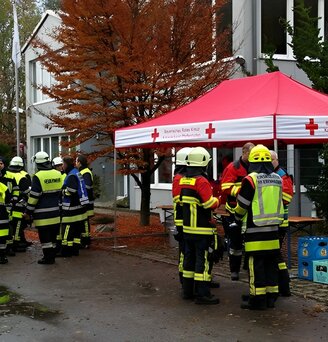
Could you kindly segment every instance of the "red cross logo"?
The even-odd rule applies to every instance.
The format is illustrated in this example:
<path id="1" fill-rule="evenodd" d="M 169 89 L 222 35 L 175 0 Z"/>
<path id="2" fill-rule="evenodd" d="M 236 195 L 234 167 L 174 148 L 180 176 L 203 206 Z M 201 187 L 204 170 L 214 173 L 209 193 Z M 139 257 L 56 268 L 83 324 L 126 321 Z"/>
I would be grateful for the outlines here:
<path id="1" fill-rule="evenodd" d="M 153 133 L 151 135 L 152 139 L 153 137 L 153 142 L 155 142 L 156 138 L 160 137 L 159 136 L 159 133 L 157 132 L 157 128 L 155 128 Z"/>
<path id="2" fill-rule="evenodd" d="M 208 134 L 208 138 L 210 139 L 212 138 L 212 134 L 214 134 L 216 130 L 214 130 L 216 129 L 212 127 L 212 123 L 210 123 L 209 126 L 205 131 L 206 134 Z"/>
<path id="3" fill-rule="evenodd" d="M 313 135 L 315 134 L 315 130 L 319 129 L 318 128 L 318 124 L 316 124 L 315 125 L 314 120 L 315 119 L 311 118 L 309 119 L 309 123 L 305 125 L 305 128 L 310 131 L 310 135 L 314 136 Z"/>

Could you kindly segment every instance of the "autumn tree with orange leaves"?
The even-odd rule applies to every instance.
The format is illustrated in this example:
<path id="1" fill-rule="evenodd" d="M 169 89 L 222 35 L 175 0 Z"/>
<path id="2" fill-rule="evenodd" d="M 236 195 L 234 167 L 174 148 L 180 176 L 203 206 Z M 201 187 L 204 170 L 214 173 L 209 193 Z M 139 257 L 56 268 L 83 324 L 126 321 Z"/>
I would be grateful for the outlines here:
<path id="1" fill-rule="evenodd" d="M 215 5 L 209 0 L 61 0 L 62 10 L 59 14 L 63 23 L 52 35 L 60 48 L 56 50 L 41 41 L 34 42 L 34 46 L 42 51 L 40 58 L 42 63 L 54 76 L 57 82 L 49 88 L 42 89 L 59 104 L 59 112 L 49 115 L 53 126 L 62 127 L 75 137 L 71 144 L 78 145 L 99 134 L 101 148 L 89 155 L 94 159 L 99 156 L 107 156 L 112 154 L 115 129 L 143 122 L 172 110 L 198 97 L 231 75 L 232 66 L 221 59 L 229 55 L 230 31 L 216 32 L 220 19 L 219 10 L 226 1 L 216 1 Z M 140 224 L 149 226 L 151 176 L 165 157 L 165 151 L 145 149 L 128 149 L 119 152 L 120 173 L 131 174 L 141 189 L 141 209 Z M 154 153 L 161 156 L 154 162 Z"/>

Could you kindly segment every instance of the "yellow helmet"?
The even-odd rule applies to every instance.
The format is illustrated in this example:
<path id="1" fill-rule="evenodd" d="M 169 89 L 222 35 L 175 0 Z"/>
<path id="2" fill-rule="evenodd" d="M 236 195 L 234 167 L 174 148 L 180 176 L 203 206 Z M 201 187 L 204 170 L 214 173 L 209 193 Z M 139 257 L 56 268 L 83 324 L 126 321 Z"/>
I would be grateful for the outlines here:
<path id="1" fill-rule="evenodd" d="M 272 159 L 271 154 L 268 148 L 265 146 L 261 144 L 259 144 L 252 148 L 249 155 L 249 162 L 252 163 L 268 162 L 272 162 Z"/>
<path id="2" fill-rule="evenodd" d="M 186 165 L 186 159 L 189 153 L 191 152 L 192 148 L 188 147 L 187 147 L 180 149 L 176 154 L 176 165 Z"/>
<path id="3" fill-rule="evenodd" d="M 211 157 L 209 153 L 205 148 L 201 147 L 196 147 L 191 150 L 187 156 L 186 160 L 187 164 L 186 163 L 187 166 L 196 167 L 206 167 L 211 159 Z"/>

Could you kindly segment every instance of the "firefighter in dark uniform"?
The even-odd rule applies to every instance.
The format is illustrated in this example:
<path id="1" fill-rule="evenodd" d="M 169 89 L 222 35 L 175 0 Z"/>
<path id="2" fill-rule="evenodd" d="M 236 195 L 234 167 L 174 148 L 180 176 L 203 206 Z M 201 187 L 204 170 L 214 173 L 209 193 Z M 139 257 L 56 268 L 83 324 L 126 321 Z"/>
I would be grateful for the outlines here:
<path id="1" fill-rule="evenodd" d="M 212 245 L 216 228 L 212 222 L 212 210 L 216 208 L 219 204 L 219 200 L 212 195 L 212 188 L 207 178 L 202 175 L 206 168 L 210 160 L 210 156 L 206 149 L 199 147 L 191 149 L 187 157 L 187 165 L 186 176 L 181 178 L 179 183 L 181 188 L 180 198 L 183 206 L 183 234 L 185 245 L 185 251 L 183 267 L 183 299 L 195 299 L 195 304 L 219 304 L 219 299 L 211 295 L 210 288 L 211 277 L 209 259 L 209 251 Z"/>
<path id="2" fill-rule="evenodd" d="M 62 208 L 62 250 L 61 254 L 68 257 L 74 255 L 79 255 L 79 250 L 81 246 L 81 239 L 82 227 L 84 226 L 84 222 L 87 218 L 86 206 L 89 202 L 86 188 L 84 180 L 78 169 L 74 165 L 74 159 L 69 156 L 63 157 L 63 170 L 67 175 L 64 181 L 63 187 Z"/>
<path id="3" fill-rule="evenodd" d="M 247 142 L 242 148 L 242 156 L 236 161 L 230 163 L 225 169 L 222 176 L 221 187 L 222 196 L 226 199 L 225 207 L 230 216 L 223 216 L 222 221 L 226 237 L 228 240 L 228 249 L 229 263 L 231 275 L 231 280 L 235 281 L 239 280 L 239 275 L 242 257 L 242 249 L 243 243 L 241 233 L 234 228 L 230 228 L 230 224 L 234 223 L 234 209 L 236 205 L 236 199 L 240 189 L 242 180 L 248 173 L 248 160 L 249 154 L 254 145 L 253 143 Z"/>
<path id="4" fill-rule="evenodd" d="M 181 189 L 179 183 L 181 178 L 185 176 L 186 172 L 186 158 L 191 150 L 191 148 L 186 147 L 179 150 L 176 154 L 176 160 L 173 180 L 172 185 L 172 191 L 174 211 L 174 220 L 176 231 L 173 237 L 179 242 L 179 261 L 178 266 L 180 283 L 183 284 L 183 271 L 184 251 L 183 228 L 183 211 L 182 204 L 180 200 L 180 193 Z"/>
<path id="5" fill-rule="evenodd" d="M 282 182 L 281 177 L 274 172 L 272 162 L 270 151 L 263 145 L 257 145 L 251 151 L 249 157 L 249 175 L 243 179 L 241 188 L 237 198 L 237 205 L 235 209 L 235 215 L 236 219 L 243 227 L 245 243 L 245 252 L 248 258 L 249 282 L 249 296 L 243 297 L 248 300 L 240 306 L 245 309 L 261 310 L 274 307 L 274 303 L 278 295 L 278 278 L 277 257 L 280 251 L 279 234 L 279 225 L 283 222 L 284 212 L 282 197 Z"/>
<path id="6" fill-rule="evenodd" d="M 284 219 L 282 223 L 279 228 L 280 249 L 281 248 L 286 234 L 288 230 L 289 225 L 288 218 L 288 207 L 293 197 L 293 181 L 291 176 L 279 165 L 278 156 L 275 151 L 270 150 L 274 170 L 282 179 L 283 190 L 282 194 L 284 206 Z M 287 266 L 282 255 L 281 250 L 278 257 L 279 279 L 279 292 L 281 296 L 287 297 L 291 295 L 290 288 L 290 280 Z"/>
<path id="7" fill-rule="evenodd" d="M 85 184 L 88 196 L 89 202 L 86 207 L 87 213 L 87 218 L 84 222 L 84 225 L 82 229 L 81 240 L 81 246 L 88 249 L 91 243 L 90 232 L 90 218 L 94 216 L 94 202 L 93 179 L 93 175 L 92 171 L 88 168 L 88 164 L 87 159 L 84 155 L 78 155 L 76 159 L 76 166 L 83 177 Z"/>
<path id="8" fill-rule="evenodd" d="M 28 200 L 25 216 L 28 219 L 33 218 L 34 225 L 38 229 L 38 233 L 43 253 L 43 258 L 38 260 L 38 264 L 52 264 L 55 262 L 56 246 L 56 241 L 60 226 L 60 209 L 59 205 L 60 201 L 63 182 L 61 173 L 58 171 L 53 169 L 47 153 L 42 151 L 36 153 L 33 159 L 37 167 L 37 171 L 33 177 L 31 189 Z"/>
<path id="9" fill-rule="evenodd" d="M 11 161 L 9 165 L 7 174 L 12 178 L 12 200 L 11 223 L 11 228 L 13 232 L 13 247 L 14 251 L 22 252 L 26 252 L 26 247 L 30 244 L 26 241 L 24 231 L 27 225 L 26 221 L 23 217 L 26 207 L 27 200 L 31 185 L 31 181 L 29 176 L 27 177 L 25 172 L 22 172 L 24 165 L 22 158 L 18 156 L 14 156 Z"/>
<path id="10" fill-rule="evenodd" d="M 3 176 L 2 172 L 6 170 L 3 167 L 0 171 L 0 264 L 6 264 L 8 261 L 6 254 L 7 242 L 9 234 L 9 217 L 7 208 L 9 205 L 11 197 L 10 191 L 3 181 Z"/>
<path id="11" fill-rule="evenodd" d="M 6 165 L 6 161 L 4 157 L 0 156 L 0 173 L 1 171 L 0 183 L 4 184 L 8 189 L 10 196 L 6 196 L 6 202 L 8 199 L 11 200 L 12 185 L 13 179 L 13 174 L 7 171 Z M 15 256 L 15 253 L 13 249 L 13 230 L 10 224 L 9 225 L 9 230 L 7 235 L 6 244 L 6 255 L 11 256 Z M 8 219 L 10 219 L 9 217 L 8 215 Z"/>

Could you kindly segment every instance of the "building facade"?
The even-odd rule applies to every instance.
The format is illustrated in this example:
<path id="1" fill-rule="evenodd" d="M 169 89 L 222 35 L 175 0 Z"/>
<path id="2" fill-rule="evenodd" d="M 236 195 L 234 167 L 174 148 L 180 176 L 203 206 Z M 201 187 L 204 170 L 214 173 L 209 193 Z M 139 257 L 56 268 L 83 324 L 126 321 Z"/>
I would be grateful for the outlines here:
<path id="1" fill-rule="evenodd" d="M 56 81 L 53 77 L 42 65 L 38 59 L 38 51 L 30 44 L 33 38 L 40 39 L 53 46 L 53 49 L 58 49 L 58 44 L 49 37 L 54 29 L 61 24 L 61 18 L 54 12 L 49 10 L 44 13 L 42 18 L 34 30 L 32 35 L 23 47 L 22 51 L 25 57 L 26 87 L 26 140 L 27 168 L 30 173 L 34 173 L 34 166 L 31 161 L 32 156 L 37 152 L 42 150 L 48 153 L 51 159 L 59 155 L 63 156 L 78 151 L 83 151 L 90 153 L 97 150 L 97 136 L 90 140 L 72 149 L 65 148 L 61 143 L 73 138 L 61 128 L 55 127 L 51 127 L 51 123 L 47 117 L 50 114 L 58 111 L 56 102 L 43 93 L 41 89 L 42 86 L 50 86 Z M 91 166 L 93 172 L 99 179 L 100 196 L 98 200 L 103 203 L 109 204 L 114 200 L 113 185 L 113 176 L 114 172 L 113 163 L 113 155 L 108 157 L 98 158 Z M 127 188 L 126 177 L 118 176 L 117 193 L 121 196 L 127 195 Z"/>

